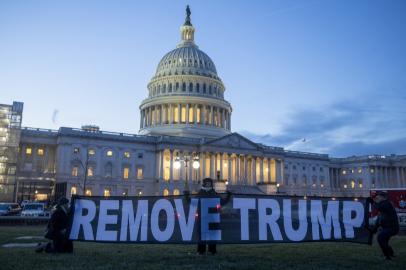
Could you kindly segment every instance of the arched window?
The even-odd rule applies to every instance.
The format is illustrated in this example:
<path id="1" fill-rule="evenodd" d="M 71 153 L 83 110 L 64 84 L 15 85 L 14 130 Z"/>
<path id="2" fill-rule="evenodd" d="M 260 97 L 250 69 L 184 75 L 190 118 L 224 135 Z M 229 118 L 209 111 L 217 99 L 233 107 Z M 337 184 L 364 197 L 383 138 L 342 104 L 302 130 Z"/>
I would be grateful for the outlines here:
<path id="1" fill-rule="evenodd" d="M 204 82 L 203 87 L 203 93 L 206 93 L 206 84 Z"/>
<path id="2" fill-rule="evenodd" d="M 212 87 L 212 85 L 209 85 L 209 91 L 211 91 Z M 206 94 L 206 91 L 205 90 L 202 92 Z"/>
<path id="3" fill-rule="evenodd" d="M 193 83 L 189 83 L 189 92 L 192 92 L 193 90 Z"/>
<path id="4" fill-rule="evenodd" d="M 169 191 L 166 187 L 163 191 L 163 196 L 168 196 L 169 195 Z"/>
<path id="5" fill-rule="evenodd" d="M 198 82 L 196 85 L 196 92 L 198 92 L 199 94 L 200 90 L 200 85 Z"/>
<path id="6" fill-rule="evenodd" d="M 175 87 L 175 91 L 178 91 L 179 89 L 179 84 L 180 83 L 176 82 Z"/>
<path id="7" fill-rule="evenodd" d="M 166 84 L 163 85 L 162 93 L 166 93 Z"/>
<path id="8" fill-rule="evenodd" d="M 211 96 L 212 92 L 212 89 L 210 87 L 209 89 L 209 93 Z M 214 91 L 216 91 L 216 85 L 214 88 Z"/>
<path id="9" fill-rule="evenodd" d="M 179 189 L 174 189 L 173 191 L 173 195 L 177 196 L 181 194 L 180 193 Z"/>
<path id="10" fill-rule="evenodd" d="M 157 90 L 158 88 L 157 93 L 158 94 L 160 94 L 161 90 L 161 86 L 159 84 Z"/>
<path id="11" fill-rule="evenodd" d="M 172 92 L 172 83 L 169 83 L 168 90 L 168 92 Z"/>
<path id="12" fill-rule="evenodd" d="M 186 90 L 186 83 L 182 83 L 182 91 L 185 92 Z"/>

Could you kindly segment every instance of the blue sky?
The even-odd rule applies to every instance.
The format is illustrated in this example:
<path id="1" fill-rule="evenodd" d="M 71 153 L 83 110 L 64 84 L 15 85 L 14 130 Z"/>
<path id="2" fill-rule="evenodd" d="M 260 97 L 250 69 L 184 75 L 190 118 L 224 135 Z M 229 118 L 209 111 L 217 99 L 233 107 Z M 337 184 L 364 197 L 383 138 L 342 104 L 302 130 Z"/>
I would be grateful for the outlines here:
<path id="1" fill-rule="evenodd" d="M 0 7 L 0 103 L 10 103 L 14 100 L 25 102 L 23 125 L 56 129 L 61 126 L 79 127 L 84 124 L 97 124 L 104 130 L 137 133 L 139 126 L 139 104 L 147 95 L 147 84 L 153 75 L 160 58 L 178 44 L 180 37 L 179 28 L 183 22 L 186 3 L 191 5 L 192 22 L 196 29 L 195 41 L 214 60 L 219 74 L 227 88 L 225 96 L 233 106 L 232 129 L 256 141 L 293 150 L 327 153 L 333 156 L 345 156 L 367 154 L 406 154 L 406 15 L 406 1 L 382 0 L 338 0 L 206 1 L 1 1 Z M 53 120 L 54 111 L 58 112 Z"/>

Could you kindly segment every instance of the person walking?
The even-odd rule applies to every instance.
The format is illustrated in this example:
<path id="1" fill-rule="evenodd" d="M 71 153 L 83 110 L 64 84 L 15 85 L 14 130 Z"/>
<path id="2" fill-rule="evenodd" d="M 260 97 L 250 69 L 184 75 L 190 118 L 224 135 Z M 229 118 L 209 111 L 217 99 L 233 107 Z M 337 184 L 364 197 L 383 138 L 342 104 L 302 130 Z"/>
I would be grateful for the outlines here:
<path id="1" fill-rule="evenodd" d="M 374 208 L 379 212 L 376 224 L 372 229 L 372 233 L 376 233 L 380 227 L 381 229 L 379 233 L 378 232 L 377 240 L 384 256 L 385 256 L 385 260 L 390 260 L 395 256 L 393 248 L 389 244 L 390 238 L 398 234 L 399 230 L 399 225 L 398 216 L 393 206 L 389 200 L 387 192 L 382 191 L 378 191 L 368 198 L 367 202 L 371 203 L 373 208 Z"/>

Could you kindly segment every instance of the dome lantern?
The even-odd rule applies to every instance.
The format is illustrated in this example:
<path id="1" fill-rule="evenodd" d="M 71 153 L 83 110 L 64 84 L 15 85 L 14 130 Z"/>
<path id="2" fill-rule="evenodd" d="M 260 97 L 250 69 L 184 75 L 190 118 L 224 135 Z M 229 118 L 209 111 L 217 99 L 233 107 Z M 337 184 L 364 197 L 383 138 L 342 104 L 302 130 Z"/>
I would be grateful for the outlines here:
<path id="1" fill-rule="evenodd" d="M 191 21 L 190 17 L 191 13 L 189 6 L 188 4 L 186 10 L 186 15 L 185 22 L 181 27 L 181 43 L 177 47 L 195 45 L 194 42 L 194 32 L 195 30 L 191 22 Z"/>

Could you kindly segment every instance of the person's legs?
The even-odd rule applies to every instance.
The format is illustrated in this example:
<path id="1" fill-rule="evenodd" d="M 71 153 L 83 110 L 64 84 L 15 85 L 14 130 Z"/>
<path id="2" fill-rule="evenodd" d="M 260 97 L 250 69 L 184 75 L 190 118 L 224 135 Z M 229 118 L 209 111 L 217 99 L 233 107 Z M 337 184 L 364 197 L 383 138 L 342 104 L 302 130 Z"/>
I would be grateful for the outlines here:
<path id="1" fill-rule="evenodd" d="M 213 255 L 217 253 L 216 246 L 216 244 L 209 244 L 208 246 L 208 250 L 212 255 L 213 253 Z"/>
<path id="2" fill-rule="evenodd" d="M 206 250 L 206 244 L 203 242 L 199 242 L 197 248 L 197 252 L 201 255 L 205 254 Z"/>
<path id="3" fill-rule="evenodd" d="M 389 231 L 385 229 L 383 229 L 378 235 L 377 240 L 379 244 L 384 256 L 388 259 L 390 259 L 390 249 L 388 243 L 389 240 L 391 235 Z"/>

